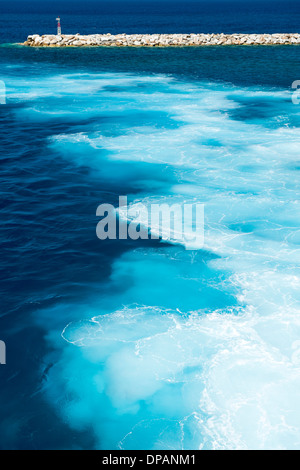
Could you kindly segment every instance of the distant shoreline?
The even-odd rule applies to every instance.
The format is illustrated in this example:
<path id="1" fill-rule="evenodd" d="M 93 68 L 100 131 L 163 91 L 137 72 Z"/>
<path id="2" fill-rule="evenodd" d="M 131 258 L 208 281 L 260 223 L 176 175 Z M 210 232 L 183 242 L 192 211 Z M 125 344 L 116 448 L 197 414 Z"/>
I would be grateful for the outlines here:
<path id="1" fill-rule="evenodd" d="M 234 45 L 239 46 L 262 45 L 300 45 L 300 34 L 296 33 L 280 33 L 276 34 L 151 34 L 134 34 L 130 35 L 124 34 L 115 35 L 107 34 L 82 35 L 78 34 L 57 36 L 53 35 L 34 35 L 28 36 L 27 41 L 21 45 L 32 47 L 116 47 L 150 47 L 211 46 L 223 46 Z"/>

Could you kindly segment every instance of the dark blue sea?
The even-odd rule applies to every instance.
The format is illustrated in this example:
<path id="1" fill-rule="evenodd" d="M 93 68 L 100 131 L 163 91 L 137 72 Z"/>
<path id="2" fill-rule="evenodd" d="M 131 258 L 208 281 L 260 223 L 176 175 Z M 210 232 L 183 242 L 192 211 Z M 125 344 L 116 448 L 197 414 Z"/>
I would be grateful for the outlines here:
<path id="1" fill-rule="evenodd" d="M 176 449 L 300 449 L 300 271 L 299 189 L 300 107 L 293 98 L 292 82 L 300 79 L 300 46 L 179 48 L 161 49 L 136 48 L 38 49 L 19 46 L 29 34 L 56 33 L 56 16 L 61 15 L 63 33 L 242 33 L 300 32 L 300 3 L 295 1 L 140 1 L 34 2 L 0 0 L 0 92 L 6 103 L 0 104 L 1 244 L 0 270 L 1 282 L 0 339 L 6 343 L 7 365 L 0 365 L 0 449 Z M 159 240 L 98 240 L 96 209 L 102 203 L 118 206 L 119 196 L 127 195 L 130 206 L 197 202 L 205 207 L 205 243 L 202 249 L 187 250 L 185 244 Z"/>

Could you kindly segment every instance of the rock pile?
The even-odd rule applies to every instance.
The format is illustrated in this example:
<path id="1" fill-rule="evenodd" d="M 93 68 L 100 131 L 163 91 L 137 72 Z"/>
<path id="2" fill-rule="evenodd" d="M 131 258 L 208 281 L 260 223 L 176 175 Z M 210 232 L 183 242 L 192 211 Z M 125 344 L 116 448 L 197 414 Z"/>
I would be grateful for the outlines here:
<path id="1" fill-rule="evenodd" d="M 233 34 L 229 35 L 223 34 L 155 34 L 151 35 L 145 34 L 132 34 L 134 35 L 121 34 L 115 35 L 107 34 L 83 35 L 78 34 L 74 35 L 64 35 L 60 36 L 50 35 L 35 35 L 29 36 L 24 45 L 34 47 L 93 47 L 97 46 L 122 47 L 167 47 L 208 46 L 217 46 L 221 45 L 225 46 L 234 45 L 238 46 L 263 45 L 295 45 L 300 44 L 300 34 Z"/>

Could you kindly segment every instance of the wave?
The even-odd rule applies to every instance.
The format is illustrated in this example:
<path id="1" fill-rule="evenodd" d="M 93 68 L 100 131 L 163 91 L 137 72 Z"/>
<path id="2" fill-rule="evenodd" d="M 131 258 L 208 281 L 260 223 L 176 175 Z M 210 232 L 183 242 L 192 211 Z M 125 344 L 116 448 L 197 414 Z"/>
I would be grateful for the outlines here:
<path id="1" fill-rule="evenodd" d="M 60 353 L 60 359 L 50 372 L 46 394 L 73 429 L 93 429 L 97 448 L 148 449 L 297 449 L 300 441 L 298 394 L 300 377 L 299 344 L 300 281 L 299 266 L 299 200 L 298 153 L 300 137 L 298 108 L 292 105 L 288 91 L 257 88 L 240 88 L 228 85 L 177 81 L 169 77 L 145 77 L 103 74 L 52 77 L 44 82 L 45 90 L 52 90 L 61 80 L 60 103 L 55 116 L 50 116 L 51 102 L 46 95 L 34 100 L 34 106 L 14 110 L 26 119 L 49 121 L 62 115 L 73 119 L 71 131 L 53 136 L 48 140 L 50 150 L 110 181 L 116 190 L 125 174 L 133 189 L 129 197 L 131 208 L 164 202 L 168 203 L 194 201 L 205 205 L 205 247 L 188 253 L 181 245 L 158 244 L 157 246 L 129 251 L 114 263 L 105 299 L 84 299 L 81 305 L 62 306 L 74 320 L 63 331 L 64 344 L 58 343 L 54 332 L 48 332 L 48 340 Z M 51 310 L 39 312 L 39 325 L 51 317 Z M 158 228 L 148 225 L 154 234 Z"/>

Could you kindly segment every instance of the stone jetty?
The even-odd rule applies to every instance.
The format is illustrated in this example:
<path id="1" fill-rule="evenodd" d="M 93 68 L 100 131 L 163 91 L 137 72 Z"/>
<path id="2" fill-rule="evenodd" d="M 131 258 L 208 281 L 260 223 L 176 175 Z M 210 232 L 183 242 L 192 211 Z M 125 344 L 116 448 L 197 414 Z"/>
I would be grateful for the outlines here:
<path id="1" fill-rule="evenodd" d="M 123 34 L 114 35 L 108 34 L 80 35 L 81 34 L 56 36 L 54 35 L 30 35 L 24 45 L 32 47 L 116 47 L 168 47 L 211 46 L 230 46 L 277 45 L 295 45 L 300 44 L 300 34 L 287 34 L 282 34 L 196 34 L 135 34 L 131 35 Z"/>

